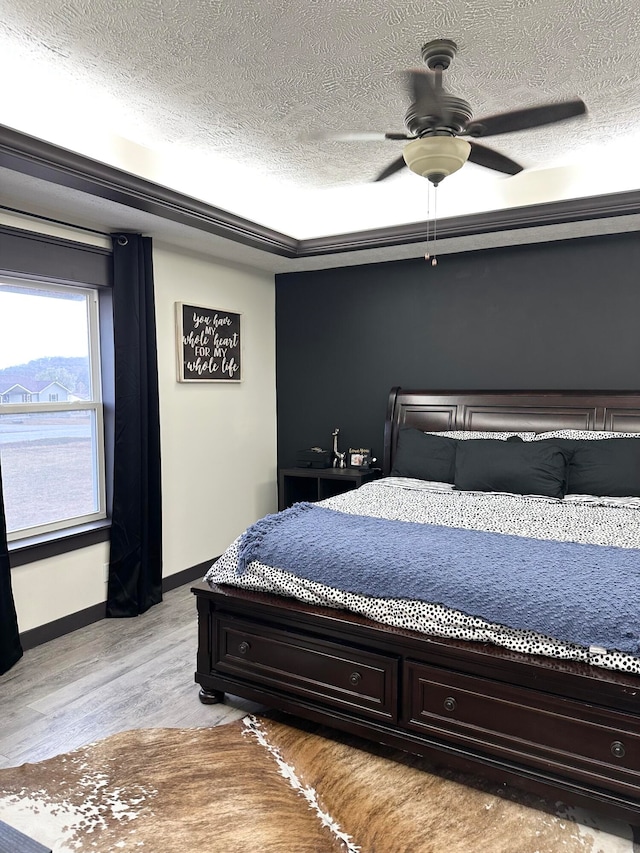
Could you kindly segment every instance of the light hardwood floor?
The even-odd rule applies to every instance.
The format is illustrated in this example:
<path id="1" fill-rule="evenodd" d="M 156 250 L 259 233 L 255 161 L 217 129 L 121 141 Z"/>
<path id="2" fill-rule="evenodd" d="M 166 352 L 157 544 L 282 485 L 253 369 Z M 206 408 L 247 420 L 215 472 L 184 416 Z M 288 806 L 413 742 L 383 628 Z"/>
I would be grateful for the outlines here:
<path id="1" fill-rule="evenodd" d="M 196 661 L 197 633 L 196 603 L 189 584 L 165 594 L 164 601 L 137 618 L 103 620 L 28 651 L 13 669 L 0 678 L 0 768 L 41 760 L 127 729 L 139 728 L 212 726 L 237 719 L 260 706 L 236 697 L 226 697 L 224 705 L 204 706 L 198 699 L 198 688 L 193 679 Z"/>

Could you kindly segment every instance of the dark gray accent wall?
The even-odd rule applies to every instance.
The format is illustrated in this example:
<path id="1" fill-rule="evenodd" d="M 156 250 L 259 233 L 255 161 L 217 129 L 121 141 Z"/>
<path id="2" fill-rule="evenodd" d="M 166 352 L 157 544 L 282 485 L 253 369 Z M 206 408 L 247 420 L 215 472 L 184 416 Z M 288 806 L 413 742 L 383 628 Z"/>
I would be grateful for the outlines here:
<path id="1" fill-rule="evenodd" d="M 369 445 L 380 459 L 387 394 L 393 385 L 438 390 L 636 390 L 640 388 L 640 237 L 633 233 L 440 256 L 437 267 L 418 260 L 278 275 L 276 285 L 278 433 L 279 465 L 293 464 L 296 450 L 316 444 L 330 448 L 332 429 L 340 427 L 340 449 Z"/>

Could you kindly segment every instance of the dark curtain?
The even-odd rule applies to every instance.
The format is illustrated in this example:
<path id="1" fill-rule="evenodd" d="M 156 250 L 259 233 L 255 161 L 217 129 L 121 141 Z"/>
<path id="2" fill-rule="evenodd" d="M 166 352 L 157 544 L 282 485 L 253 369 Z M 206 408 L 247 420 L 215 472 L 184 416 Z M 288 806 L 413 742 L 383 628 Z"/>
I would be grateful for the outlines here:
<path id="1" fill-rule="evenodd" d="M 18 626 L 12 590 L 9 558 L 6 533 L 6 523 L 4 509 L 1 469 L 0 470 L 0 675 L 6 672 L 19 660 L 23 653 L 19 637 Z"/>
<path id="2" fill-rule="evenodd" d="M 115 429 L 113 499 L 107 605 L 107 617 L 137 616 L 162 600 L 162 540 L 160 434 L 154 293 L 151 239 L 135 234 L 113 235 L 113 308 L 115 375 Z"/>

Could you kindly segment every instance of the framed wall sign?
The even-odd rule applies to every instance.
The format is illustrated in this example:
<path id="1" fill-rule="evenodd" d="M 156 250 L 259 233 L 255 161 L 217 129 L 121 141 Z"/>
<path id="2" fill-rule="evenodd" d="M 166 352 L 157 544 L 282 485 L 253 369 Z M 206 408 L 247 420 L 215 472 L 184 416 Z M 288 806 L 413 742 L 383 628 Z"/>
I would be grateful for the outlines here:
<path id="1" fill-rule="evenodd" d="M 176 306 L 178 382 L 241 382 L 241 314 L 220 309 L 199 306 L 178 302 Z"/>

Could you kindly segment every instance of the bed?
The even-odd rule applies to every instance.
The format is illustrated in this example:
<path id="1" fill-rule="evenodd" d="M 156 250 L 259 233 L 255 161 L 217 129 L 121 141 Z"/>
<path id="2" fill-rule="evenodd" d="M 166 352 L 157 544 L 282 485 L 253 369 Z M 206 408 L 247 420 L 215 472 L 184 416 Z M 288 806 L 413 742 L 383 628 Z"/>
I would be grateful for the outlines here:
<path id="1" fill-rule="evenodd" d="M 639 392 L 435 392 L 392 388 L 385 421 L 383 479 L 317 505 L 298 505 L 261 521 L 231 546 L 203 581 L 193 587 L 198 609 L 197 681 L 203 703 L 221 702 L 225 693 L 253 700 L 276 709 L 428 758 L 434 765 L 488 777 L 551 800 L 587 807 L 640 826 L 640 608 L 634 595 L 640 581 L 640 500 L 626 480 L 640 477 L 640 398 Z M 381 547 L 365 553 L 358 538 L 387 540 L 393 527 L 402 529 L 402 544 L 414 558 L 408 581 L 424 584 L 419 541 L 426 522 L 431 536 L 442 535 L 444 574 L 459 577 L 454 592 L 441 591 L 432 577 L 435 601 L 414 603 L 408 594 L 392 595 L 388 613 L 377 568 L 356 595 L 350 585 L 387 557 Z M 332 561 L 326 575 L 305 577 L 297 552 L 289 551 L 293 565 L 284 570 L 270 532 L 299 527 L 318 516 L 325 523 L 344 522 L 344 537 L 355 542 L 342 590 L 331 585 L 337 569 Z M 473 598 L 457 608 L 446 596 L 464 594 L 486 572 L 479 587 L 485 594 L 494 574 L 526 591 L 524 620 L 536 596 L 542 602 L 540 627 L 494 615 L 486 594 L 477 614 Z M 502 481 L 478 487 L 478 477 L 499 470 L 504 455 L 531 465 L 537 479 L 532 494 L 528 483 L 514 496 Z M 578 494 L 565 483 L 559 495 L 554 492 L 559 473 L 586 488 L 593 470 L 598 484 L 615 470 L 625 484 L 600 487 L 613 495 Z M 430 454 L 423 478 L 404 468 L 415 440 Z M 528 561 L 554 588 L 526 575 Z M 299 562 L 301 590 L 290 584 Z M 575 516 L 580 532 L 562 533 Z M 462 615 L 462 624 L 450 627 L 449 613 Z M 516 527 L 526 511 L 526 536 Z M 603 468 L 602 451 L 616 454 Z M 558 593 L 558 601 L 545 609 L 544 602 Z M 271 584 L 281 570 L 283 586 Z M 501 568 L 492 547 L 500 547 Z"/>

